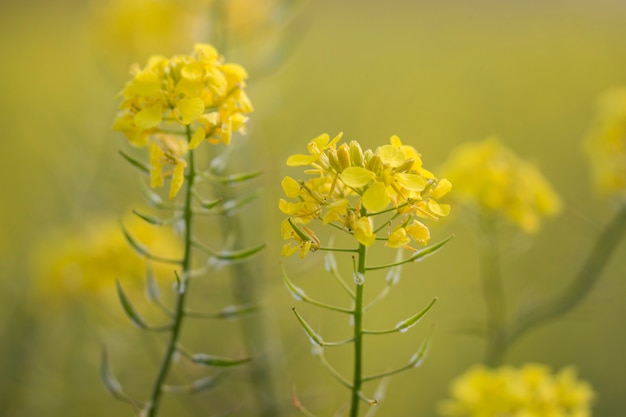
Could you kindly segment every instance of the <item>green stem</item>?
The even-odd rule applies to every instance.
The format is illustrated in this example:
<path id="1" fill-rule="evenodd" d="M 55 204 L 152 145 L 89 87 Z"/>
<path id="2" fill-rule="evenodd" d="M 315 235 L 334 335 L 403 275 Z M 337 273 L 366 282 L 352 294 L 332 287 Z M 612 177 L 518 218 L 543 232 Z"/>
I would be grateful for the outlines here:
<path id="1" fill-rule="evenodd" d="M 511 327 L 505 340 L 506 346 L 510 346 L 514 341 L 528 330 L 537 325 L 555 318 L 568 312 L 580 303 L 594 287 L 615 250 L 626 233 L 626 204 L 622 204 L 617 213 L 600 234 L 577 274 L 567 288 L 553 299 L 546 302 L 519 318 Z"/>
<path id="2" fill-rule="evenodd" d="M 361 397 L 360 393 L 363 380 L 362 373 L 363 351 L 363 325 L 364 301 L 363 303 L 364 282 L 360 280 L 356 284 L 355 300 L 353 318 L 354 316 L 354 367 L 350 413 L 350 417 L 357 417 L 358 415 Z M 365 275 L 366 269 L 365 263 L 366 255 L 366 248 L 363 244 L 359 244 L 357 273 L 362 279 Z"/>
<path id="3" fill-rule="evenodd" d="M 485 363 L 490 366 L 496 366 L 501 363 L 506 347 L 504 343 L 504 338 L 506 327 L 506 306 L 503 286 L 501 277 L 499 253 L 495 233 L 494 225 L 492 219 L 485 217 L 483 222 L 484 232 L 481 242 L 480 255 L 480 265 L 483 293 L 486 305 L 486 328 L 487 344 L 484 359 Z"/>
<path id="4" fill-rule="evenodd" d="M 155 381 L 153 387 L 146 416 L 151 417 L 157 416 L 159 406 L 164 384 L 170 369 L 182 327 L 184 316 L 185 318 L 185 301 L 189 288 L 189 274 L 192 264 L 192 229 L 193 223 L 192 200 L 194 182 L 195 178 L 194 154 L 192 150 L 189 151 L 189 166 L 183 212 L 184 230 L 184 255 L 182 263 L 182 269 L 181 280 L 178 282 L 176 303 L 174 311 L 173 324 L 168 345 Z M 192 133 L 188 125 L 187 127 L 187 137 L 190 142 Z"/>

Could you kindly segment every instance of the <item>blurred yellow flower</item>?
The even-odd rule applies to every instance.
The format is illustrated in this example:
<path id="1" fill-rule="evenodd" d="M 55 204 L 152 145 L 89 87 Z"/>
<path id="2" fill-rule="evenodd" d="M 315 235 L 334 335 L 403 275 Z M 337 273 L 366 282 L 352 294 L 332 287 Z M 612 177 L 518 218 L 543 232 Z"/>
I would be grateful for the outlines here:
<path id="1" fill-rule="evenodd" d="M 33 252 L 32 265 L 33 263 L 36 291 L 39 296 L 48 300 L 62 302 L 69 299 L 90 299 L 115 295 L 115 281 L 120 279 L 126 289 L 137 290 L 144 287 L 147 270 L 146 261 L 133 250 L 124 236 L 118 221 L 110 220 L 95 220 L 80 230 L 72 231 L 58 231 L 45 236 L 38 244 Z M 134 216 L 124 221 L 125 225 L 134 238 L 153 253 L 175 258 L 182 256 L 182 247 L 177 236 L 169 229 L 154 227 Z M 173 278 L 173 266 L 154 262 L 151 266 L 156 277 Z"/>
<path id="2" fill-rule="evenodd" d="M 526 233 L 533 233 L 539 230 L 541 217 L 555 215 L 561 210 L 561 203 L 559 197 L 535 166 L 519 157 L 495 138 L 490 138 L 478 143 L 470 143 L 462 145 L 453 152 L 442 169 L 444 173 L 455 185 L 455 195 L 458 200 L 489 216 L 501 216 L 513 223 Z"/>
<path id="3" fill-rule="evenodd" d="M 363 151 L 359 143 L 355 141 L 337 146 L 342 136 L 341 132 L 333 139 L 324 134 L 310 141 L 307 147 L 309 154 L 296 154 L 288 158 L 287 165 L 309 167 L 304 173 L 314 176 L 308 180 L 298 181 L 291 177 L 284 177 L 282 186 L 286 196 L 293 201 L 280 199 L 279 209 L 290 217 L 287 227 L 283 222 L 283 238 L 291 240 L 283 250 L 283 255 L 291 255 L 299 247 L 313 251 L 319 248 L 319 241 L 312 230 L 307 228 L 306 239 L 294 230 L 289 230 L 288 226 L 303 225 L 315 219 L 319 219 L 352 235 L 361 245 L 370 246 L 377 240 L 386 240 L 389 247 L 403 247 L 413 250 L 409 245 L 411 239 L 423 245 L 427 244 L 430 236 L 427 227 L 415 218 L 435 220 L 449 213 L 449 206 L 436 201 L 450 192 L 451 184 L 445 179 L 439 181 L 428 171 L 422 168 L 421 156 L 414 148 L 403 144 L 397 136 L 392 136 L 389 143 L 376 149 Z M 374 219 L 378 216 L 386 216 L 380 228 L 375 228 Z M 308 252 L 301 252 L 302 257 Z M 316 243 L 310 245 L 306 241 Z"/>
<path id="4" fill-rule="evenodd" d="M 117 63 L 123 62 L 127 63 L 145 59 L 157 50 L 165 54 L 170 55 L 197 42 L 208 39 L 210 27 L 209 20 L 208 1 L 204 0 L 98 0 L 93 3 L 92 13 L 93 18 L 89 20 L 89 30 L 97 46 L 97 52 L 104 62 L 112 60 Z"/>
<path id="5" fill-rule="evenodd" d="M 123 100 L 113 128 L 124 133 L 133 145 L 144 146 L 151 142 L 150 173 L 152 187 L 163 185 L 163 167 L 166 162 L 175 167 L 165 175 L 173 174 L 170 190 L 170 199 L 175 197 L 183 182 L 185 166 L 185 154 L 205 141 L 212 143 L 222 142 L 229 145 L 233 131 L 243 131 L 249 113 L 253 111 L 252 106 L 244 90 L 247 72 L 238 64 L 225 64 L 216 49 L 206 44 L 196 44 L 191 55 L 176 55 L 170 59 L 160 56 L 152 56 L 144 68 L 135 65 L 132 70 L 133 77 L 121 93 Z"/>
<path id="6" fill-rule="evenodd" d="M 586 150 L 591 162 L 591 170 L 596 186 L 602 193 L 618 195 L 622 197 L 626 197 L 626 87 L 607 92 L 601 98 L 594 124 L 586 142 Z"/>
<path id="7" fill-rule="evenodd" d="M 490 369 L 480 365 L 471 368 L 452 383 L 451 390 L 451 398 L 439 403 L 439 415 L 446 417 L 591 417 L 591 404 L 594 397 L 594 392 L 588 383 L 577 378 L 574 368 L 568 367 L 555 374 L 546 366 L 538 364 L 526 364 L 519 368 L 504 366 L 497 369 Z"/>

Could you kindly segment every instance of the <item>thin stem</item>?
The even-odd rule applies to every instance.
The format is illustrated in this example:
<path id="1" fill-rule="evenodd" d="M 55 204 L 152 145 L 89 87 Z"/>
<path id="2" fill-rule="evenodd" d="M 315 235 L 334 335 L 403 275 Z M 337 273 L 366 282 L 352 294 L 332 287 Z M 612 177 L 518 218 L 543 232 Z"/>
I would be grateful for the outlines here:
<path id="1" fill-rule="evenodd" d="M 514 341 L 528 330 L 537 325 L 555 318 L 568 312 L 580 303 L 590 292 L 600 277 L 605 267 L 608 263 L 613 253 L 626 233 L 626 204 L 622 204 L 614 217 L 605 227 L 598 237 L 594 245 L 588 254 L 578 273 L 566 289 L 552 300 L 546 302 L 516 320 L 510 328 L 505 341 L 506 347 L 510 346 Z"/>
<path id="2" fill-rule="evenodd" d="M 354 364 L 350 413 L 350 417 L 358 417 L 360 400 L 361 400 L 362 373 L 363 353 L 363 317 L 364 309 L 363 302 L 364 282 L 357 282 L 355 295 L 354 310 L 353 316 L 354 318 Z M 366 248 L 363 244 L 359 244 L 357 273 L 364 277 L 366 270 L 365 262 L 366 258 Z"/>
<path id="3" fill-rule="evenodd" d="M 170 369 L 182 327 L 183 320 L 185 316 L 185 301 L 189 288 L 189 273 L 192 263 L 192 229 L 193 225 L 192 200 L 194 182 L 195 176 L 194 155 L 193 150 L 189 150 L 189 171 L 187 177 L 187 185 L 185 196 L 183 213 L 184 229 L 184 255 L 182 263 L 182 280 L 178 283 L 176 303 L 174 311 L 173 325 L 171 331 L 169 342 L 158 373 L 154 383 L 146 416 L 151 417 L 157 416 L 164 384 Z M 187 126 L 187 136 L 189 142 L 192 135 L 191 129 Z"/>
<path id="4" fill-rule="evenodd" d="M 501 277 L 499 253 L 495 233 L 494 225 L 491 218 L 485 216 L 483 222 L 484 232 L 481 240 L 480 251 L 480 272 L 484 297 L 486 305 L 486 320 L 487 344 L 484 359 L 486 364 L 490 366 L 496 366 L 500 364 L 506 348 L 504 342 L 506 326 L 506 306 L 504 292 Z"/>

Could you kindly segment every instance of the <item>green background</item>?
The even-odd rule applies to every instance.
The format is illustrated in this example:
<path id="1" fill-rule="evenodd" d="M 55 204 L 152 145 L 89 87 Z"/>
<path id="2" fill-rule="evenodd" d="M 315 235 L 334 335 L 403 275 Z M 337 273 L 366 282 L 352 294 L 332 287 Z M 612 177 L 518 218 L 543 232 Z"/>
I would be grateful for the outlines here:
<path id="1" fill-rule="evenodd" d="M 323 269 L 322 254 L 281 261 L 279 225 L 283 217 L 277 208 L 282 176 L 299 174 L 283 165 L 288 155 L 303 152 L 308 141 L 319 134 L 343 131 L 345 140 L 357 139 L 365 147 L 376 147 L 395 134 L 422 153 L 425 167 L 436 172 L 456 145 L 496 134 L 520 155 L 535 162 L 561 196 L 565 208 L 558 218 L 547 221 L 540 234 L 504 251 L 503 271 L 511 308 L 535 298 L 556 293 L 573 275 L 614 208 L 594 191 L 582 143 L 593 118 L 597 99 L 604 90 L 626 84 L 626 3 L 617 0 L 579 1 L 344 1 L 316 0 L 299 5 L 294 21 L 273 36 L 289 40 L 284 60 L 255 78 L 256 64 L 242 47 L 230 59 L 246 66 L 250 73 L 249 93 L 255 108 L 238 164 L 262 169 L 263 197 L 244 214 L 251 242 L 267 241 L 258 278 L 266 284 L 265 300 L 271 318 L 283 394 L 288 400 L 293 385 L 312 412 L 329 416 L 346 402 L 349 394 L 310 356 L 310 345 L 290 310 L 295 305 L 329 341 L 349 334 L 348 320 L 293 301 L 281 282 L 279 262 L 283 262 L 294 281 L 312 296 L 340 303 L 347 301 Z M 39 283 L 34 248 L 53 244 L 49 233 L 60 229 L 80 233 L 81 228 L 99 218 L 119 218 L 141 202 L 136 172 L 118 156 L 117 149 L 129 149 L 123 137 L 110 129 L 116 108 L 115 94 L 123 87 L 130 62 L 103 62 L 101 51 L 89 36 L 92 8 L 80 1 L 44 2 L 4 2 L 0 9 L 0 123 L 2 127 L 0 175 L 2 202 L 0 209 L 0 414 L 6 416 L 133 415 L 129 407 L 112 399 L 97 378 L 101 345 L 108 344 L 116 372 L 128 392 L 144 398 L 162 345 L 158 337 L 134 330 L 114 303 L 94 302 L 89 298 L 46 304 L 33 296 Z M 484 311 L 478 279 L 476 241 L 460 210 L 454 207 L 450 217 L 430 227 L 434 242 L 454 233 L 454 240 L 435 256 L 405 268 L 402 282 L 388 298 L 369 313 L 366 322 L 372 328 L 389 327 L 426 305 L 436 295 L 440 300 L 426 319 L 408 333 L 366 340 L 366 368 L 376 372 L 406 363 L 435 322 L 437 327 L 429 357 L 420 369 L 394 377 L 379 415 L 434 416 L 437 402 L 446 396 L 451 379 L 482 358 L 483 341 L 462 332 L 464 326 L 483 317 Z M 593 415 L 607 417 L 623 415 L 626 336 L 621 318 L 626 314 L 625 245 L 620 246 L 594 292 L 571 313 L 525 335 L 506 358 L 508 363 L 542 362 L 557 369 L 573 363 L 598 392 Z M 238 370 L 213 393 L 188 399 L 167 399 L 163 415 L 206 415 L 232 407 L 238 398 L 247 398 L 242 370 Z M 236 323 L 229 322 L 190 326 L 187 337 L 200 348 L 236 356 L 242 353 Z M 328 357 L 348 374 L 350 349 L 339 348 Z M 209 303 L 230 290 L 224 278 L 206 291 Z M 380 288 L 385 277 L 383 273 L 368 276 L 368 289 Z M 348 272 L 350 259 L 338 259 Z M 114 282 L 106 297 L 114 298 Z"/>

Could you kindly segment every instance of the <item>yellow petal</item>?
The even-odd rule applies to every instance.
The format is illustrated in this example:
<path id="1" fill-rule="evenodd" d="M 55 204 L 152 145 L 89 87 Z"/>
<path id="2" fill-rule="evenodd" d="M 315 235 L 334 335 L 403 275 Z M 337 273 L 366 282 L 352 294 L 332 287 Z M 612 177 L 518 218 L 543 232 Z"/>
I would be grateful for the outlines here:
<path id="1" fill-rule="evenodd" d="M 162 119 L 162 108 L 160 102 L 145 108 L 141 110 L 134 116 L 134 120 L 135 124 L 139 129 L 146 130 L 157 126 L 161 123 Z"/>
<path id="2" fill-rule="evenodd" d="M 427 182 L 422 176 L 415 174 L 403 173 L 399 173 L 395 177 L 402 187 L 406 189 L 411 191 L 415 191 L 419 192 L 424 190 L 426 186 Z"/>
<path id="3" fill-rule="evenodd" d="M 189 144 L 189 149 L 194 149 L 196 148 L 204 141 L 206 133 L 204 129 L 201 127 L 194 132 Z"/>
<path id="4" fill-rule="evenodd" d="M 406 227 L 406 232 L 417 242 L 426 245 L 430 238 L 430 233 L 428 228 L 423 224 L 419 221 L 415 220 L 412 224 Z"/>
<path id="5" fill-rule="evenodd" d="M 169 198 L 172 199 L 175 197 L 182 186 L 184 179 L 184 172 L 186 164 L 182 161 L 177 163 L 175 167 L 173 175 L 170 183 Z"/>
<path id="6" fill-rule="evenodd" d="M 289 176 L 285 176 L 281 183 L 282 188 L 286 195 L 290 198 L 296 198 L 300 193 L 300 184 L 296 180 Z"/>
<path id="7" fill-rule="evenodd" d="M 363 217 L 358 220 L 354 225 L 354 237 L 362 244 L 366 246 L 371 246 L 375 240 L 375 236 L 372 229 L 372 225 L 369 218 Z"/>
<path id="8" fill-rule="evenodd" d="M 428 202 L 428 206 L 431 212 L 436 215 L 441 216 L 446 216 L 449 214 L 450 210 L 450 206 L 447 204 L 439 204 L 434 200 L 430 199 Z"/>
<path id="9" fill-rule="evenodd" d="M 388 240 L 386 246 L 394 248 L 399 248 L 404 246 L 408 244 L 410 240 L 407 236 L 406 230 L 402 227 L 398 227 L 389 235 Z"/>
<path id="10" fill-rule="evenodd" d="M 385 185 L 381 182 L 376 181 L 368 187 L 362 197 L 362 202 L 367 211 L 371 213 L 379 212 L 385 209 L 390 204 L 390 200 L 387 194 Z"/>
<path id="11" fill-rule="evenodd" d="M 433 198 L 438 199 L 449 193 L 452 187 L 452 185 L 449 180 L 448 180 L 444 178 L 439 181 L 437 185 L 430 193 L 430 194 Z"/>
<path id="12" fill-rule="evenodd" d="M 150 186 L 153 188 L 157 188 L 163 186 L 163 177 L 162 173 L 163 165 L 162 158 L 164 154 L 160 147 L 156 143 L 151 143 L 150 150 Z"/>
<path id="13" fill-rule="evenodd" d="M 318 157 L 317 155 L 313 155 L 295 154 L 297 155 L 293 155 L 288 158 L 286 164 L 289 166 L 304 166 L 309 165 L 314 162 L 317 161 Z"/>
<path id="14" fill-rule="evenodd" d="M 136 74 L 134 79 L 132 83 L 132 93 L 136 94 L 143 97 L 149 97 L 156 96 L 160 91 L 161 85 L 161 81 L 159 75 L 151 71 L 144 70 Z"/>
<path id="15" fill-rule="evenodd" d="M 392 145 L 385 145 L 378 148 L 377 153 L 383 162 L 383 163 L 392 167 L 396 167 L 401 165 L 406 159 L 404 153 L 398 148 Z"/>
<path id="16" fill-rule="evenodd" d="M 181 118 L 183 123 L 188 124 L 195 120 L 203 113 L 205 108 L 202 99 L 198 97 L 192 98 L 183 98 L 178 101 L 176 106 L 180 113 Z"/>
<path id="17" fill-rule="evenodd" d="M 363 187 L 368 184 L 375 179 L 376 175 L 373 172 L 361 167 L 347 167 L 340 175 L 341 180 L 347 185 L 351 187 L 358 188 Z"/>

